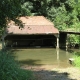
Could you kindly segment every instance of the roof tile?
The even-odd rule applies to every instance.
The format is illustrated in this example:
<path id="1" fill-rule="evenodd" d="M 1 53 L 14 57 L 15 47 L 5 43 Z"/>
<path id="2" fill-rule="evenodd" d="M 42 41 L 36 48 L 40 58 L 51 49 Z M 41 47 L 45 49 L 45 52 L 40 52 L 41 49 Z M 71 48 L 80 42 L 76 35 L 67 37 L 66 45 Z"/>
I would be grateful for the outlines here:
<path id="1" fill-rule="evenodd" d="M 19 29 L 19 26 L 14 25 L 14 22 L 9 23 L 8 25 L 9 27 L 7 29 L 8 34 L 12 34 L 10 33 L 15 34 L 50 34 L 59 33 L 58 29 L 54 27 L 54 24 L 44 17 L 42 16 L 29 16 L 31 17 L 27 16 L 25 17 L 20 17 L 19 19 L 25 24 L 24 27 L 24 28 Z"/>

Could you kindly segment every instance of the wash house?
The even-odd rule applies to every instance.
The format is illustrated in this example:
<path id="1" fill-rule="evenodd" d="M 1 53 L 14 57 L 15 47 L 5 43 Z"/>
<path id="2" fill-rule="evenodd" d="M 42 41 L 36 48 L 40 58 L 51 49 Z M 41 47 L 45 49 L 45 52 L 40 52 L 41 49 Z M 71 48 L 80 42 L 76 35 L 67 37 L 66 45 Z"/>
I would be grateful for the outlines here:
<path id="1" fill-rule="evenodd" d="M 24 48 L 31 47 L 55 47 L 59 48 L 59 33 L 58 29 L 54 27 L 54 24 L 44 17 L 42 16 L 27 16 L 25 17 L 20 17 L 19 20 L 21 20 L 23 24 L 24 27 L 22 28 L 19 27 L 21 26 L 14 25 L 16 24 L 12 21 L 9 23 L 2 37 L 2 47 L 15 47 L 13 48 L 18 47 L 26 47 Z"/>

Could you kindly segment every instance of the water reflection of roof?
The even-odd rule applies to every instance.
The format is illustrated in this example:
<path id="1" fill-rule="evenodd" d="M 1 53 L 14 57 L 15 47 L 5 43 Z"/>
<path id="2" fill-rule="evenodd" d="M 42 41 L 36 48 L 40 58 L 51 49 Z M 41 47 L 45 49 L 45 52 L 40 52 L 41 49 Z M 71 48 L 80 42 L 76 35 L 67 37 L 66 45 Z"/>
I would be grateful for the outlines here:
<path id="1" fill-rule="evenodd" d="M 44 17 L 42 16 L 29 16 L 31 17 L 27 16 L 25 17 L 20 17 L 19 20 L 21 20 L 24 25 L 24 27 L 19 29 L 19 26 L 15 25 L 13 21 L 10 21 L 12 22 L 8 24 L 9 28 L 8 26 L 7 31 L 10 35 L 10 33 L 15 34 L 50 34 L 59 33 L 58 29 L 54 27 L 54 24 Z"/>

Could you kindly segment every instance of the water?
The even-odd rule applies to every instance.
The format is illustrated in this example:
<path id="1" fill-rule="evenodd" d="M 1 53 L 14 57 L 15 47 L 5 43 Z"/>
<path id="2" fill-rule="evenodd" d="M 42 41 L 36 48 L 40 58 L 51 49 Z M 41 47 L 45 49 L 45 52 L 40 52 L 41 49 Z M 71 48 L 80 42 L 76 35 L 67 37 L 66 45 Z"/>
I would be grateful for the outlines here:
<path id="1" fill-rule="evenodd" d="M 59 50 L 52 48 L 36 48 L 38 49 L 34 48 L 36 49 L 19 49 L 15 50 L 16 61 L 17 59 L 21 64 L 26 65 L 52 65 L 58 67 L 68 67 L 72 65 L 69 63 L 69 58 L 71 58 L 73 54 L 74 53 L 68 52 L 67 52 L 64 50 L 59 49 Z"/>

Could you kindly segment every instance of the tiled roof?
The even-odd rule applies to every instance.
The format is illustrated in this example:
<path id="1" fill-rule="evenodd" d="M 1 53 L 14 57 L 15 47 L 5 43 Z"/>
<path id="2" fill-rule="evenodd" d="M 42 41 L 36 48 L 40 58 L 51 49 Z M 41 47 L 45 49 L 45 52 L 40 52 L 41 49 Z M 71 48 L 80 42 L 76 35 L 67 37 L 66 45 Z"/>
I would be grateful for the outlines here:
<path id="1" fill-rule="evenodd" d="M 18 25 L 17 27 L 14 23 L 13 25 L 13 22 L 9 23 L 8 27 L 9 26 L 7 29 L 7 33 L 10 34 L 10 33 L 13 34 L 50 34 L 59 33 L 58 29 L 55 28 L 52 22 L 49 21 L 49 20 L 42 16 L 29 16 L 31 17 L 27 16 L 25 17 L 20 17 L 20 19 L 24 24 L 24 28 L 21 29 L 20 30 Z"/>

